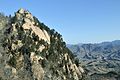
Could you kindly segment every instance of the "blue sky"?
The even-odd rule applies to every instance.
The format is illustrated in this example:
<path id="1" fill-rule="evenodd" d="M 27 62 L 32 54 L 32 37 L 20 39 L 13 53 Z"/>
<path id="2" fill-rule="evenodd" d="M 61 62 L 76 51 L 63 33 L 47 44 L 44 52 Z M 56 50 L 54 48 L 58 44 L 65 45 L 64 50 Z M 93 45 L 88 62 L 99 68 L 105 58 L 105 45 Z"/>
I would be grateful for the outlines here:
<path id="1" fill-rule="evenodd" d="M 12 15 L 20 8 L 24 8 L 28 10 L 42 22 L 43 22 L 48 26 L 51 28 L 53 28 L 57 31 L 63 35 L 64 40 L 68 43 L 96 43 L 104 41 L 109 41 L 116 40 L 120 39 L 120 0 L 10 0 L 12 1 L 4 0 L 0 0 L 0 12 L 4 12 L 7 15 L 12 14 Z"/>

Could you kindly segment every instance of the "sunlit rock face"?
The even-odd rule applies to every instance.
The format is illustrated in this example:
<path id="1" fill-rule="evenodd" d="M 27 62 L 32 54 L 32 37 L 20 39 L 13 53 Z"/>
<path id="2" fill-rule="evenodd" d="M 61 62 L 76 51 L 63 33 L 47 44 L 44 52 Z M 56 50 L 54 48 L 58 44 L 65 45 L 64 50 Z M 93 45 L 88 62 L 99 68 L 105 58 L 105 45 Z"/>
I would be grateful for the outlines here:
<path id="1" fill-rule="evenodd" d="M 0 46 L 0 80 L 80 80 L 85 77 L 83 77 L 84 72 L 83 68 L 78 65 L 76 65 L 75 60 L 75 59 L 70 51 L 67 47 L 60 34 L 53 29 L 52 30 L 42 23 L 28 11 L 23 9 L 19 9 L 15 14 L 15 16 L 11 17 L 10 18 L 8 22 L 6 22 L 6 26 L 5 24 L 3 30 L 1 28 L 1 35 L 2 35 L 0 39 L 1 39 Z"/>

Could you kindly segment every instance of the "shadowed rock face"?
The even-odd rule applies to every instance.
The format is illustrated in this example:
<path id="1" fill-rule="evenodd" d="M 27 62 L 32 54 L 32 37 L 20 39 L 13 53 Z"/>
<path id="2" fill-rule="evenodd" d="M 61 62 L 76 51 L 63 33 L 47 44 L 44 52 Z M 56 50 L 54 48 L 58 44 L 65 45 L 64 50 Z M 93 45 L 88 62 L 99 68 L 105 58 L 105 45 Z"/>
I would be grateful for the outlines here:
<path id="1" fill-rule="evenodd" d="M 66 45 L 61 36 L 59 33 L 52 29 L 52 30 L 42 23 L 38 21 L 38 20 L 36 17 L 32 16 L 32 14 L 26 10 L 22 9 L 19 9 L 15 14 L 15 16 L 11 17 L 8 22 L 7 21 L 5 26 L 4 24 L 4 31 L 2 27 L 1 31 L 0 50 L 0 80 L 79 80 L 83 78 L 84 69 L 80 67 L 81 66 L 75 64 L 75 60 L 72 54 L 66 46 Z"/>

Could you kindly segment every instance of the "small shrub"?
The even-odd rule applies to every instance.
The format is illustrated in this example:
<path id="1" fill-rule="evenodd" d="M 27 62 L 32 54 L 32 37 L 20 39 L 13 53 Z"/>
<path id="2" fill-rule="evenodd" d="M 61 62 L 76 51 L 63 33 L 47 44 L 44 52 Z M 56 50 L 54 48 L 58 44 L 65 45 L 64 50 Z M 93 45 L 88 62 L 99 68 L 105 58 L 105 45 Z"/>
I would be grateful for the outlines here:
<path id="1" fill-rule="evenodd" d="M 11 58 L 10 57 L 9 63 L 8 61 L 9 65 L 10 65 L 15 68 L 16 68 L 16 64 L 17 62 L 14 56 Z"/>

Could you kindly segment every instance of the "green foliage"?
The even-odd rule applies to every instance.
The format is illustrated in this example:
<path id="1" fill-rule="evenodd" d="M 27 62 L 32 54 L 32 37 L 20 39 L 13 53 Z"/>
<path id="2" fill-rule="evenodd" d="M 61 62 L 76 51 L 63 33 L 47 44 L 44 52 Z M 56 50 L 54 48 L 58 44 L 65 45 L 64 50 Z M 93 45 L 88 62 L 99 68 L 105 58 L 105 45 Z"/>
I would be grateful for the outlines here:
<path id="1" fill-rule="evenodd" d="M 15 23 L 16 19 L 17 21 L 16 17 L 12 17 L 11 19 L 11 23 Z"/>
<path id="2" fill-rule="evenodd" d="M 0 79 L 1 80 L 3 80 L 1 76 Z"/>
<path id="3" fill-rule="evenodd" d="M 0 30 L 1 30 L 7 25 L 8 21 L 9 18 L 2 13 L 0 13 Z"/>
<path id="4" fill-rule="evenodd" d="M 78 67 L 79 65 L 79 59 L 77 57 L 75 60 L 75 63 Z"/>
<path id="5" fill-rule="evenodd" d="M 51 36 L 54 35 L 55 31 L 56 30 L 52 29 L 51 28 L 50 33 Z"/>
<path id="6" fill-rule="evenodd" d="M 16 68 L 16 62 L 17 64 L 15 57 L 13 55 L 12 59 L 11 57 L 8 63 L 10 65 L 15 68 Z"/>
<path id="7" fill-rule="evenodd" d="M 44 59 L 43 59 L 41 64 L 43 68 L 47 67 L 48 61 Z"/>
<path id="8" fill-rule="evenodd" d="M 34 33 L 32 33 L 32 37 L 34 41 L 39 41 L 39 39 L 38 35 L 37 35 Z"/>
<path id="9" fill-rule="evenodd" d="M 18 29 L 18 40 L 22 40 L 25 36 L 23 28 L 22 27 L 18 28 L 20 27 L 16 28 Z"/>
<path id="10" fill-rule="evenodd" d="M 50 28 L 43 23 L 41 23 L 41 25 L 44 29 L 45 30 L 48 32 L 49 35 Z"/>

